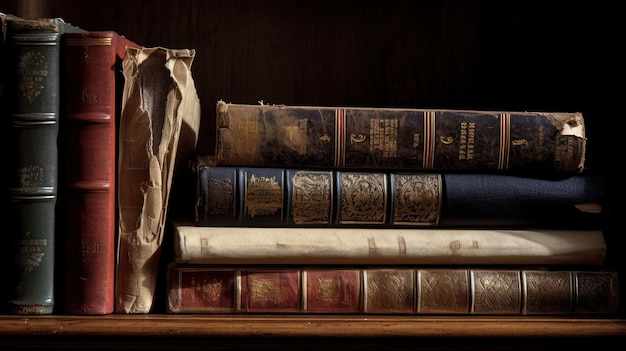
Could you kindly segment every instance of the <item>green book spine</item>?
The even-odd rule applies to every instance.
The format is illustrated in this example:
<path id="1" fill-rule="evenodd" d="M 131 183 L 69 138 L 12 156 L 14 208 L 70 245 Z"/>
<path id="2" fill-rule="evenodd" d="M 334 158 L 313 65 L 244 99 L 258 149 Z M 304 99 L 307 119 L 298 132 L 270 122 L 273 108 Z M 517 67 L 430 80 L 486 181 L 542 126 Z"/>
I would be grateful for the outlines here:
<path id="1" fill-rule="evenodd" d="M 50 314 L 54 310 L 55 208 L 57 198 L 58 158 L 57 142 L 59 109 L 59 82 L 60 36 L 63 30 L 58 19 L 26 20 L 14 18 L 7 22 L 4 96 L 8 115 L 5 119 L 7 136 L 11 149 L 9 153 L 8 173 L 9 231 L 6 236 L 7 259 L 9 266 L 10 283 L 7 287 L 7 302 L 9 314 Z"/>

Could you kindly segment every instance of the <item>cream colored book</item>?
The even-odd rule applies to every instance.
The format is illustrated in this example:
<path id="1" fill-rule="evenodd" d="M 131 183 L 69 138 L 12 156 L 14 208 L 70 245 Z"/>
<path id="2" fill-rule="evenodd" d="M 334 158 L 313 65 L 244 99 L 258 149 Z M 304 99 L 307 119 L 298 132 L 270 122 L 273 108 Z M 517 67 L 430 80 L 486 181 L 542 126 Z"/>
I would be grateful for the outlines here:
<path id="1" fill-rule="evenodd" d="M 179 263 L 224 264 L 356 264 L 379 265 L 383 264 L 490 265 L 601 265 L 605 259 L 606 246 L 603 234 L 600 230 L 542 230 L 409 228 L 405 229 L 325 228 L 275 228 L 229 227 L 201 227 L 191 224 L 174 222 L 174 248 L 175 260 Z"/>

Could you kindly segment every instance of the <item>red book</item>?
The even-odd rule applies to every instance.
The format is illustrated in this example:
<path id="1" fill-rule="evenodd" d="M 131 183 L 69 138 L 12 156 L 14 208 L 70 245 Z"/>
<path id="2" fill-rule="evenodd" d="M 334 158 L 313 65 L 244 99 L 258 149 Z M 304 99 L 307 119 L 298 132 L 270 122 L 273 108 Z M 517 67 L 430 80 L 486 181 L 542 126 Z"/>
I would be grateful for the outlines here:
<path id="1" fill-rule="evenodd" d="M 546 315 L 615 314 L 619 306 L 619 279 L 617 270 L 603 269 L 581 271 L 552 269 L 444 268 L 393 266 L 365 268 L 361 266 L 346 266 L 342 267 L 320 266 L 315 267 L 261 266 L 247 268 L 170 262 L 167 271 L 167 313 L 271 313 L 429 315 Z"/>
<path id="2" fill-rule="evenodd" d="M 240 283 L 239 305 L 238 310 L 249 312 L 298 312 L 301 310 L 300 305 L 300 271 L 297 269 L 245 269 L 238 272 Z"/>
<path id="3" fill-rule="evenodd" d="M 303 282 L 302 280 L 303 306 L 304 311 L 314 312 L 341 313 L 357 313 L 361 312 L 361 275 L 359 269 L 316 269 L 311 268 L 302 270 Z"/>
<path id="4" fill-rule="evenodd" d="M 63 217 L 66 239 L 65 298 L 65 312 L 72 314 L 98 315 L 112 313 L 114 308 L 114 289 L 116 217 L 116 169 L 117 121 L 120 113 L 123 82 L 121 63 L 128 47 L 141 47 L 130 40 L 112 31 L 90 31 L 68 34 L 62 40 L 63 90 L 61 99 L 62 109 L 60 136 L 63 152 L 63 166 L 60 177 L 63 181 Z"/>

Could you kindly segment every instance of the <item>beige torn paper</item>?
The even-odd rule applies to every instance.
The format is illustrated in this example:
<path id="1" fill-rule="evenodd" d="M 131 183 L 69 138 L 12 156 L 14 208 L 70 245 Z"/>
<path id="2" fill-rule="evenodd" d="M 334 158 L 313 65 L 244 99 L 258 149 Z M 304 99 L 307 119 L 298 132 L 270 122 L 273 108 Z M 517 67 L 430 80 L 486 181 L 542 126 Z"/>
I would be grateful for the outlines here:
<path id="1" fill-rule="evenodd" d="M 152 308 L 157 278 L 172 179 L 178 167 L 184 167 L 175 163 L 177 159 L 184 161 L 195 151 L 200 121 L 200 103 L 190 69 L 195 55 L 195 49 L 169 49 L 157 47 L 139 49 L 127 48 L 127 54 L 123 62 L 124 85 L 119 133 L 118 194 L 119 214 L 115 312 L 120 313 L 149 313 Z"/>

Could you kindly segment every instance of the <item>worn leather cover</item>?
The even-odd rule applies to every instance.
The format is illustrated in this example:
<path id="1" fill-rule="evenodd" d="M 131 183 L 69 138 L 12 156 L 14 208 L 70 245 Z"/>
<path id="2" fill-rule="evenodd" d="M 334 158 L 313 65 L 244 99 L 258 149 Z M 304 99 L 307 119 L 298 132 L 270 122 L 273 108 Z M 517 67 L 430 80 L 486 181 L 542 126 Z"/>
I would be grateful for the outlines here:
<path id="1" fill-rule="evenodd" d="M 64 196 L 64 206 L 60 212 L 65 217 L 64 230 L 66 248 L 64 309 L 66 313 L 96 315 L 112 313 L 114 309 L 115 237 L 117 231 L 116 188 L 117 125 L 121 110 L 121 91 L 123 84 L 121 64 L 126 52 L 126 47 L 141 47 L 137 44 L 113 31 L 92 31 L 86 32 L 67 33 L 62 37 L 63 81 L 62 109 L 60 133 L 63 151 L 61 155 Z"/>
<path id="2" fill-rule="evenodd" d="M 212 267 L 197 265 L 182 265 L 172 261 L 168 266 L 166 274 L 167 300 L 167 313 L 209 313 L 258 312 L 272 313 L 289 312 L 340 313 L 362 313 L 361 300 L 361 272 L 357 269 L 345 269 L 311 268 L 302 270 L 294 268 L 252 268 Z"/>
<path id="3" fill-rule="evenodd" d="M 216 165 L 265 167 L 387 169 L 410 171 L 425 171 L 491 173 L 520 173 L 545 176 L 554 173 L 576 174 L 583 172 L 586 147 L 584 118 L 581 113 L 514 112 L 373 108 L 233 104 L 217 101 Z"/>
<path id="4" fill-rule="evenodd" d="M 297 312 L 301 311 L 301 292 L 300 283 L 301 277 L 299 269 L 291 268 L 278 268 L 274 269 L 254 268 L 245 268 L 239 271 L 239 287 L 240 295 L 236 304 L 237 310 L 248 312 Z"/>
<path id="5" fill-rule="evenodd" d="M 8 15 L 6 23 L 6 46 L 2 76 L 5 81 L 3 88 L 3 119 L 6 144 L 10 147 L 7 158 L 8 210 L 8 230 L 4 233 L 1 246 L 5 248 L 8 275 L 6 279 L 8 312 L 18 314 L 51 314 L 55 306 L 55 209 L 58 192 L 58 154 L 57 139 L 59 128 L 60 96 L 60 37 L 65 32 L 81 30 L 58 19 L 27 20 Z"/>
<path id="6" fill-rule="evenodd" d="M 271 266 L 259 268 L 241 266 L 223 267 L 195 264 L 180 264 L 173 262 L 167 268 L 167 313 L 304 313 L 419 315 L 545 315 L 609 315 L 618 312 L 619 292 L 619 278 L 616 270 L 606 269 L 590 270 L 499 268 L 475 268 L 461 267 L 437 268 L 397 266 L 374 267 L 350 266 L 328 268 Z"/>

